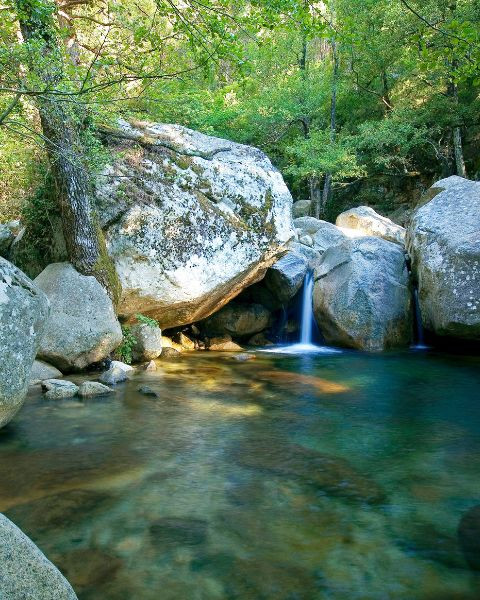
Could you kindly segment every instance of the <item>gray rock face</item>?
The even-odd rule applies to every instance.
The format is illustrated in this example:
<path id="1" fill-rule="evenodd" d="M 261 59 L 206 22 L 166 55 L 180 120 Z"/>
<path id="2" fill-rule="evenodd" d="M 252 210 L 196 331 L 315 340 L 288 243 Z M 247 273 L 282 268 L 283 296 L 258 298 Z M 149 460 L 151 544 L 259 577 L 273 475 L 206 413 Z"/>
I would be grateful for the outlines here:
<path id="1" fill-rule="evenodd" d="M 48 379 L 56 379 L 62 377 L 62 373 L 55 367 L 43 361 L 35 360 L 32 367 L 30 375 L 30 384 L 36 384 Z"/>
<path id="2" fill-rule="evenodd" d="M 480 340 L 480 183 L 453 176 L 436 183 L 430 190 L 430 194 L 433 198 L 414 212 L 407 233 L 407 248 L 411 256 L 414 276 L 418 282 L 420 304 L 424 326 L 439 335 L 459 337 Z"/>
<path id="3" fill-rule="evenodd" d="M 294 202 L 292 208 L 292 215 L 294 219 L 301 217 L 307 216 L 310 214 L 311 206 L 311 200 L 299 200 Z"/>
<path id="4" fill-rule="evenodd" d="M 270 291 L 283 305 L 293 298 L 300 288 L 308 268 L 308 262 L 306 258 L 300 254 L 290 251 L 268 269 L 264 282 L 266 286 Z"/>
<path id="5" fill-rule="evenodd" d="M 384 349 L 408 344 L 411 337 L 411 297 L 407 270 L 404 253 L 400 246 L 379 238 L 365 237 L 348 241 L 327 250 L 315 272 L 314 297 L 314 314 L 319 327 L 328 343 L 372 351 L 380 351 Z"/>
<path id="6" fill-rule="evenodd" d="M 322 255 L 328 248 L 339 244 L 347 240 L 346 236 L 337 226 L 325 221 L 321 221 L 322 225 L 316 232 L 313 237 L 313 248 Z"/>
<path id="7" fill-rule="evenodd" d="M 130 332 L 134 337 L 136 341 L 136 343 L 132 351 L 133 360 L 136 362 L 145 361 L 149 361 L 159 357 L 162 351 L 162 333 L 160 327 L 144 323 L 139 323 L 131 327 Z"/>
<path id="8" fill-rule="evenodd" d="M 105 290 L 93 276 L 85 276 L 78 273 L 70 263 L 55 263 L 48 266 L 35 280 L 36 285 L 46 293 L 51 305 L 51 312 L 46 324 L 45 333 L 39 349 L 39 357 L 53 364 L 63 371 L 83 369 L 92 363 L 102 360 L 112 352 L 122 341 L 122 332 L 111 302 Z"/>
<path id="9" fill-rule="evenodd" d="M 77 600 L 77 596 L 66 579 L 29 538 L 5 516 L 0 514 L 0 598 L 7 600 Z"/>
<path id="10" fill-rule="evenodd" d="M 338 226 L 357 230 L 367 236 L 379 237 L 388 241 L 400 244 L 404 244 L 405 240 L 405 229 L 392 221 L 376 212 L 373 208 L 366 206 L 360 206 L 341 213 L 336 220 L 336 225 Z"/>
<path id="11" fill-rule="evenodd" d="M 4 426 L 22 406 L 28 387 L 31 369 L 44 328 L 48 313 L 48 300 L 42 291 L 37 288 L 27 276 L 5 259 L 0 258 L 0 347 L 1 351 L 0 372 L 0 427 Z"/>
<path id="12" fill-rule="evenodd" d="M 268 327 L 270 320 L 270 312 L 263 306 L 259 304 L 244 304 L 232 302 L 210 317 L 202 322 L 201 326 L 206 335 L 210 337 L 226 334 L 235 337 L 246 337 L 262 331 Z"/>
<path id="13" fill-rule="evenodd" d="M 249 285 L 261 279 L 267 269 L 284 250 L 284 245 L 293 235 L 291 217 L 292 198 L 280 174 L 262 152 L 254 148 L 207 136 L 180 126 L 139 122 L 132 124 L 122 121 L 121 126 L 125 134 L 141 143 L 122 141 L 118 148 L 121 152 L 102 178 L 97 188 L 97 202 L 110 253 L 114 261 L 124 289 L 118 312 L 126 317 L 139 312 L 156 318 L 162 328 L 169 328 L 201 320 L 220 308 Z"/>
<path id="14" fill-rule="evenodd" d="M 325 221 L 320 220 L 309 216 L 297 218 L 293 221 L 295 228 L 301 230 L 303 235 L 304 234 L 312 236 L 320 229 L 321 229 Z"/>

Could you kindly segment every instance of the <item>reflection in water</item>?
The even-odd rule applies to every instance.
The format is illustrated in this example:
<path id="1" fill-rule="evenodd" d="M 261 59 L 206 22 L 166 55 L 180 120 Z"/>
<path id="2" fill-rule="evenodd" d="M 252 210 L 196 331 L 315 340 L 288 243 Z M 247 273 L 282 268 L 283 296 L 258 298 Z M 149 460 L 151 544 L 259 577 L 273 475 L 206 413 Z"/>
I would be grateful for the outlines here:
<path id="1" fill-rule="evenodd" d="M 35 393 L 17 419 L 0 434 L 0 509 L 27 532 L 70 579 L 81 600 L 292 599 L 426 600 L 479 598 L 478 553 L 480 446 L 480 380 L 477 359 L 411 354 L 364 355 L 346 352 L 337 355 L 297 356 L 257 354 L 255 360 L 235 361 L 232 356 L 196 353 L 174 362 L 159 362 L 157 372 L 143 373 L 117 390 L 116 396 L 84 401 L 48 402 Z M 141 384 L 150 387 L 159 397 L 141 395 L 137 390 Z"/>

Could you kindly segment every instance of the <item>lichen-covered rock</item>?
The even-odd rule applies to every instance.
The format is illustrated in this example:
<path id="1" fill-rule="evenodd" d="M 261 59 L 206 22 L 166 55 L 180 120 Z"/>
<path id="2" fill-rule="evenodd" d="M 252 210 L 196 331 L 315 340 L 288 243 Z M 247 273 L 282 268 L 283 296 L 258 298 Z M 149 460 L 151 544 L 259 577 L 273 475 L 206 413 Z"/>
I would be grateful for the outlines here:
<path id="1" fill-rule="evenodd" d="M 110 254 L 114 260 L 124 290 L 118 312 L 125 317 L 140 313 L 155 317 L 163 329 L 194 322 L 204 318 L 220 308 L 249 285 L 262 278 L 266 270 L 284 250 L 284 245 L 293 235 L 291 220 L 292 198 L 280 174 L 262 152 L 254 148 L 207 136 L 180 126 L 120 121 L 122 135 L 130 139 L 115 142 L 119 152 L 113 164 L 107 168 L 97 188 L 97 203 Z"/>
<path id="2" fill-rule="evenodd" d="M 411 299 L 408 274 L 404 253 L 400 246 L 379 238 L 363 237 L 344 242 L 327 250 L 315 272 L 315 280 L 313 297 L 315 318 L 322 333 L 328 343 L 372 351 L 376 351 L 408 344 L 411 337 Z"/>
<path id="3" fill-rule="evenodd" d="M 121 327 L 115 315 L 112 303 L 103 287 L 93 276 L 86 276 L 78 273 L 70 263 L 55 263 L 48 266 L 35 280 L 35 284 L 44 291 L 50 301 L 51 307 L 50 317 L 47 321 L 43 338 L 39 350 L 38 356 L 64 371 L 82 369 L 95 362 L 101 361 L 113 351 L 122 341 Z"/>
<path id="4" fill-rule="evenodd" d="M 135 339 L 135 344 L 132 350 L 132 354 L 134 362 L 148 361 L 159 357 L 162 351 L 162 333 L 160 327 L 146 323 L 139 323 L 131 327 L 130 332 Z"/>
<path id="5" fill-rule="evenodd" d="M 419 299 L 424 327 L 440 335 L 480 340 L 480 182 L 470 181 L 453 175 L 434 184 L 430 191 L 432 199 L 414 212 L 407 233 L 407 248 L 411 257 L 414 276 L 418 283 Z"/>
<path id="6" fill-rule="evenodd" d="M 378 237 L 399 244 L 404 244 L 405 240 L 405 229 L 388 218 L 381 215 L 372 208 L 367 206 L 360 206 L 346 211 L 340 214 L 336 220 L 336 226 L 357 230 L 364 235 Z"/>
<path id="7" fill-rule="evenodd" d="M 36 287 L 28 277 L 4 258 L 0 258 L 0 348 L 1 352 L 0 369 L 0 427 L 4 426 L 12 418 L 22 405 L 29 385 L 30 373 L 48 314 L 48 301 L 44 293 Z"/>
<path id="8" fill-rule="evenodd" d="M 300 254 L 293 251 L 290 251 L 268 269 L 264 281 L 265 285 L 280 303 L 284 304 L 294 297 L 301 287 L 308 268 L 308 262 L 306 258 Z"/>
<path id="9" fill-rule="evenodd" d="M 271 314 L 265 307 L 259 304 L 247 304 L 232 302 L 210 317 L 201 323 L 201 328 L 208 337 L 212 337 L 226 334 L 235 337 L 247 337 L 266 329 L 270 322 Z"/>
<path id="10" fill-rule="evenodd" d="M 68 582 L 58 570 L 29 538 L 4 515 L 0 514 L 0 597 L 5 600 L 77 600 L 77 596 Z"/>

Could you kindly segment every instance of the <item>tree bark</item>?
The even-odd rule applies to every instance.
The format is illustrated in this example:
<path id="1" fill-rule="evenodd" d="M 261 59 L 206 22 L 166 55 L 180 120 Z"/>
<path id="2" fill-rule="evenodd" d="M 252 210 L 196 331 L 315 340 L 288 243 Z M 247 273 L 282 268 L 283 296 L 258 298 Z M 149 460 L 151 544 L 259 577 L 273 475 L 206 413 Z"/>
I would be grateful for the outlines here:
<path id="1" fill-rule="evenodd" d="M 31 0 L 16 0 L 21 31 L 25 41 L 36 41 L 43 44 L 43 60 L 37 62 L 33 59 L 29 67 L 32 73 L 41 80 L 45 87 L 45 94 L 35 96 L 36 100 L 55 188 L 69 260 L 78 271 L 86 275 L 93 275 L 105 288 L 115 304 L 119 300 L 121 288 L 119 279 L 112 261 L 108 254 L 104 237 L 93 206 L 91 183 L 84 162 L 84 154 L 77 124 L 74 116 L 62 101 L 62 97 L 48 92 L 58 87 L 63 78 L 63 65 L 62 56 L 57 44 L 52 14 L 54 5 L 45 0 L 45 10 L 41 11 L 32 6 Z"/>

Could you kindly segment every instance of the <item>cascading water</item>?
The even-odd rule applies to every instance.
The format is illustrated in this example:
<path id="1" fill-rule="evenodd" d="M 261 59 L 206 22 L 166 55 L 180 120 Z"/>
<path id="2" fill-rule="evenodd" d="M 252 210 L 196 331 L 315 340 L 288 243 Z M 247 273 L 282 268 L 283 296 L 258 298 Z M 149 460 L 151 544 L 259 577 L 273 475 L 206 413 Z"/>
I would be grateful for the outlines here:
<path id="1" fill-rule="evenodd" d="M 413 348 L 419 350 L 428 348 L 424 343 L 424 335 L 421 312 L 418 293 L 418 287 L 415 285 L 413 288 L 413 301 L 414 315 L 415 337 L 414 344 Z"/>
<path id="2" fill-rule="evenodd" d="M 313 306 L 313 297 L 314 279 L 313 270 L 306 273 L 303 286 L 301 315 L 300 320 L 300 339 L 299 343 L 275 348 L 268 348 L 263 351 L 290 354 L 326 353 L 327 354 L 341 352 L 331 347 L 314 345 L 312 342 L 312 335 L 314 323 Z"/>
<path id="3" fill-rule="evenodd" d="M 301 324 L 300 345 L 312 345 L 313 311 L 313 304 L 312 300 L 313 296 L 313 286 L 314 282 L 313 275 L 313 271 L 308 271 L 304 279 L 302 305 Z"/>

